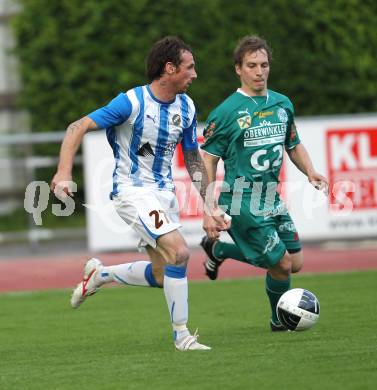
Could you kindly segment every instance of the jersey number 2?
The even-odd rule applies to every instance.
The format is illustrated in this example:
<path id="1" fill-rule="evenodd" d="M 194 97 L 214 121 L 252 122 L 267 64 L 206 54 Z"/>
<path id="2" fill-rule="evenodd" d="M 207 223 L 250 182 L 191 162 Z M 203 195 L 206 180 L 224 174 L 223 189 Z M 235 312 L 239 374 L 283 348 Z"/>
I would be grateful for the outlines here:
<path id="1" fill-rule="evenodd" d="M 152 210 L 149 214 L 150 217 L 154 216 L 154 218 L 155 228 L 158 229 L 163 225 L 164 221 L 162 218 L 162 215 L 166 222 L 167 223 L 169 223 L 169 221 L 165 214 L 166 213 L 162 210 Z"/>

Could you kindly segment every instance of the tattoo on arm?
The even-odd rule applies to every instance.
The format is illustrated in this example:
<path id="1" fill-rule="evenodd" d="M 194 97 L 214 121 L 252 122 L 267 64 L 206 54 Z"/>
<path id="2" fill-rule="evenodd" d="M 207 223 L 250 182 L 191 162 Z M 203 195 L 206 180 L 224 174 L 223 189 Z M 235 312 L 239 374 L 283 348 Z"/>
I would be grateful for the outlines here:
<path id="1" fill-rule="evenodd" d="M 69 125 L 67 129 L 67 133 L 71 135 L 78 132 L 78 131 L 83 130 L 86 132 L 89 131 L 96 130 L 99 128 L 93 120 L 86 116 L 82 117 L 82 118 L 77 120 Z"/>
<path id="2" fill-rule="evenodd" d="M 67 129 L 67 132 L 71 133 L 71 134 L 77 131 L 83 125 L 84 119 L 85 118 L 82 118 L 70 124 Z"/>
<path id="3" fill-rule="evenodd" d="M 208 177 L 207 172 L 199 152 L 197 149 L 193 151 L 183 151 L 186 168 L 189 174 L 192 181 L 198 190 L 203 200 L 205 200 L 208 183 Z"/>

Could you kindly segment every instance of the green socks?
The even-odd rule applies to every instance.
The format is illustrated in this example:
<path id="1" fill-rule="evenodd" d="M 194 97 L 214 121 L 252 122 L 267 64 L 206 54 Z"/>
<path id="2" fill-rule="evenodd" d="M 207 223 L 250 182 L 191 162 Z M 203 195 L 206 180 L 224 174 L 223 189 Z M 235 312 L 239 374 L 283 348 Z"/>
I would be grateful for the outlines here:
<path id="1" fill-rule="evenodd" d="M 279 300 L 282 294 L 290 289 L 290 284 L 291 280 L 290 276 L 287 280 L 277 280 L 272 278 L 267 271 L 266 278 L 266 292 L 268 296 L 270 303 L 272 312 L 272 316 L 271 318 L 274 324 L 279 324 L 279 321 L 277 317 L 276 311 L 276 307 Z"/>

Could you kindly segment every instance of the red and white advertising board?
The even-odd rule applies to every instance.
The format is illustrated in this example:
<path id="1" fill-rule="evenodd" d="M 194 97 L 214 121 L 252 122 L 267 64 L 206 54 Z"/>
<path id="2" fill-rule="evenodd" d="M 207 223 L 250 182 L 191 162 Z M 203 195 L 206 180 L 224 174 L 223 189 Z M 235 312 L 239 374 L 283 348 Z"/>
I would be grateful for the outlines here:
<path id="1" fill-rule="evenodd" d="M 316 190 L 308 183 L 306 178 L 286 157 L 281 178 L 283 182 L 282 190 L 290 213 L 303 240 L 326 240 L 377 236 L 377 115 L 348 115 L 326 117 L 298 118 L 296 122 L 300 138 L 308 150 L 316 169 L 330 179 L 331 183 L 329 197 Z M 93 132 L 84 137 L 84 167 L 86 192 L 88 244 L 90 250 L 97 251 L 132 249 L 137 248 L 138 236 L 120 218 L 116 213 L 109 198 L 112 185 L 113 156 L 103 132 Z M 197 245 L 203 234 L 201 227 L 202 206 L 198 193 L 191 183 L 185 168 L 181 150 L 178 148 L 173 161 L 173 171 L 181 213 L 182 231 L 189 245 Z M 219 171 L 218 180 L 222 179 L 223 169 L 221 164 Z"/>
<path id="2" fill-rule="evenodd" d="M 330 193 L 328 198 L 315 190 L 306 182 L 306 178 L 289 161 L 287 165 L 287 186 L 289 190 L 287 196 L 290 212 L 303 239 L 334 239 L 359 238 L 377 236 L 377 115 L 367 116 L 356 115 L 354 116 L 342 116 L 297 120 L 301 140 L 307 148 L 317 170 L 328 177 L 330 181 Z"/>

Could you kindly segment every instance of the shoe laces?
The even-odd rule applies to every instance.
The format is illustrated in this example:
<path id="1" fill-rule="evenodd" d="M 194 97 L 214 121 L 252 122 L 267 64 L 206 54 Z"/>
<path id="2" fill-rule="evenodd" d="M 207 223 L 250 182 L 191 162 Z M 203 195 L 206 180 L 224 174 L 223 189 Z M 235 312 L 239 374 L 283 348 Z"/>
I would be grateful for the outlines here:
<path id="1" fill-rule="evenodd" d="M 190 334 L 184 338 L 183 344 L 183 348 L 185 349 L 189 349 L 192 344 L 196 343 L 199 337 L 198 333 L 198 329 L 196 329 L 194 333 L 195 334 Z"/>
<path id="2" fill-rule="evenodd" d="M 191 345 L 198 342 L 199 335 L 198 332 L 198 328 L 197 328 L 194 333 L 194 334 L 189 336 L 186 342 L 187 348 L 188 350 L 190 346 Z"/>

